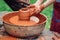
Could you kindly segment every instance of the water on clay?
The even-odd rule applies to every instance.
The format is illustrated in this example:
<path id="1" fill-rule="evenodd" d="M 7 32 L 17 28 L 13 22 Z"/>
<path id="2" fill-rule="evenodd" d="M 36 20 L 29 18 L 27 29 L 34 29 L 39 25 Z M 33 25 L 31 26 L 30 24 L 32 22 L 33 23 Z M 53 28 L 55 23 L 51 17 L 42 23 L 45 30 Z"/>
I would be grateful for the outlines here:
<path id="1" fill-rule="evenodd" d="M 35 25 L 40 21 L 37 17 L 33 16 L 30 17 L 30 21 L 26 21 L 25 19 L 25 21 L 19 20 L 19 16 L 17 15 L 12 17 L 8 20 L 12 23 L 12 24 L 22 26 L 30 26 Z"/>

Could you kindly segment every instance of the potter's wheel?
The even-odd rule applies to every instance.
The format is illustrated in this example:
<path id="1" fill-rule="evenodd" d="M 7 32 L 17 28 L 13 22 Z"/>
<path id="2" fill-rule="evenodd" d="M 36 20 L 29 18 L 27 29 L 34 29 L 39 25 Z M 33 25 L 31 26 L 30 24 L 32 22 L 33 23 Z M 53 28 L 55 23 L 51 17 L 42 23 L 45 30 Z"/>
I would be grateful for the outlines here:
<path id="1" fill-rule="evenodd" d="M 44 14 L 39 14 L 32 16 L 31 16 L 29 20 L 19 20 L 19 14 L 18 13 L 20 12 L 11 12 L 11 13 L 4 16 L 3 19 L 4 22 L 9 24 L 21 26 L 33 26 L 39 24 L 45 23 L 46 22 L 46 18 L 42 15 Z"/>
<path id="2" fill-rule="evenodd" d="M 29 21 L 23 20 L 25 21 L 19 20 L 19 16 L 17 15 L 12 17 L 8 20 L 13 24 L 23 26 L 29 26 L 36 25 L 39 21 L 39 19 L 38 18 L 34 16 L 30 17 L 30 20 Z"/>

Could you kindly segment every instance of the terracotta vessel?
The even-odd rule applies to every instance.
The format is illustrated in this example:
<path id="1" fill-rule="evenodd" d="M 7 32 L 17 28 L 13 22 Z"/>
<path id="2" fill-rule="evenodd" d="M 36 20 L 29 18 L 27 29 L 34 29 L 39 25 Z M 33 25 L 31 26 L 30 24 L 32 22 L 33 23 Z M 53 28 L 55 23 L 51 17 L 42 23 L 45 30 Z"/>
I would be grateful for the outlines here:
<path id="1" fill-rule="evenodd" d="M 24 8 L 20 9 L 18 14 L 19 16 L 19 20 L 30 20 L 30 18 L 33 14 L 36 15 L 34 13 L 36 12 L 36 8 L 33 4 L 33 6 L 31 6 Z"/>
<path id="2" fill-rule="evenodd" d="M 40 22 L 35 25 L 29 26 L 23 26 L 15 25 L 11 23 L 10 23 L 9 19 L 14 16 L 18 15 L 19 12 L 12 12 L 8 14 L 3 16 L 3 24 L 7 32 L 11 35 L 17 37 L 24 37 L 22 38 L 27 37 L 36 36 L 40 34 L 44 29 L 45 25 L 47 19 L 46 16 L 42 15 L 44 14 L 40 14 L 34 15 L 39 18 L 40 21 L 38 21 Z"/>

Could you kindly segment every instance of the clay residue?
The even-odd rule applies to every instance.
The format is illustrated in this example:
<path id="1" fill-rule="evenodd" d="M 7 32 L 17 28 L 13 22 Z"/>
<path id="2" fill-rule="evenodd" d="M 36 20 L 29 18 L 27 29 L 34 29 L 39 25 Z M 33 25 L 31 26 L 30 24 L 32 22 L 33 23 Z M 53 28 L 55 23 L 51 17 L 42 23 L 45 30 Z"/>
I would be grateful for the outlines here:
<path id="1" fill-rule="evenodd" d="M 35 21 L 36 20 L 36 18 L 34 19 L 34 18 L 32 18 L 33 20 L 31 21 L 31 18 L 29 22 L 28 21 L 24 20 L 24 25 L 22 24 L 23 22 L 18 20 L 19 19 L 19 16 L 18 15 L 19 12 L 13 12 L 8 14 L 4 16 L 3 16 L 3 22 L 8 24 L 19 25 L 22 26 L 23 25 L 23 26 L 25 25 L 26 26 L 27 25 L 28 26 L 28 25 L 31 26 L 31 25 L 36 25 L 37 23 L 36 22 L 38 22 L 38 21 Z M 42 14 L 38 14 L 34 16 L 37 17 L 39 19 L 39 23 L 38 24 L 42 24 L 46 22 L 47 18 L 43 15 Z M 19 24 L 18 22 L 20 22 Z M 33 20 L 34 20 L 34 21 Z M 21 23 L 22 22 L 22 23 Z M 18 23 L 18 24 L 17 23 Z"/>
<path id="2" fill-rule="evenodd" d="M 9 20 L 11 23 L 15 25 L 19 25 L 19 26 L 32 26 L 32 25 L 36 25 L 39 21 L 38 18 L 35 17 L 31 17 L 31 20 L 30 21 L 26 21 L 26 20 L 24 21 L 23 20 L 19 20 L 19 16 L 17 15 L 10 18 Z M 35 20 L 35 18 L 37 19 Z M 34 18 L 34 19 L 33 19 Z"/>

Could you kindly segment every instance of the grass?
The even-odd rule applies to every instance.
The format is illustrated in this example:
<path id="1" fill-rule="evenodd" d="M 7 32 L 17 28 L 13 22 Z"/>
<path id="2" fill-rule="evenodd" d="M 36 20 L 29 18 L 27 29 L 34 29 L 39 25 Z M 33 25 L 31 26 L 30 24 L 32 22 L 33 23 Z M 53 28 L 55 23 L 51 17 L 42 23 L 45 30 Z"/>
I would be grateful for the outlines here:
<path id="1" fill-rule="evenodd" d="M 50 29 L 51 20 L 52 18 L 53 6 L 51 4 L 50 6 L 46 8 L 46 9 L 42 11 L 42 15 L 43 14 L 47 16 L 46 28 L 49 29 Z"/>
<path id="2" fill-rule="evenodd" d="M 49 31 L 51 20 L 53 7 L 51 4 L 49 7 L 45 8 L 42 12 L 42 14 L 46 15 L 48 19 L 47 20 L 46 25 L 46 29 L 48 29 Z M 12 11 L 10 7 L 2 0 L 0 0 L 0 12 L 5 11 Z M 31 0 L 30 3 L 33 4 L 36 0 L 31 1 L 33 0 Z"/>
<path id="3" fill-rule="evenodd" d="M 0 11 L 12 11 L 10 7 L 2 0 L 0 0 Z"/>

